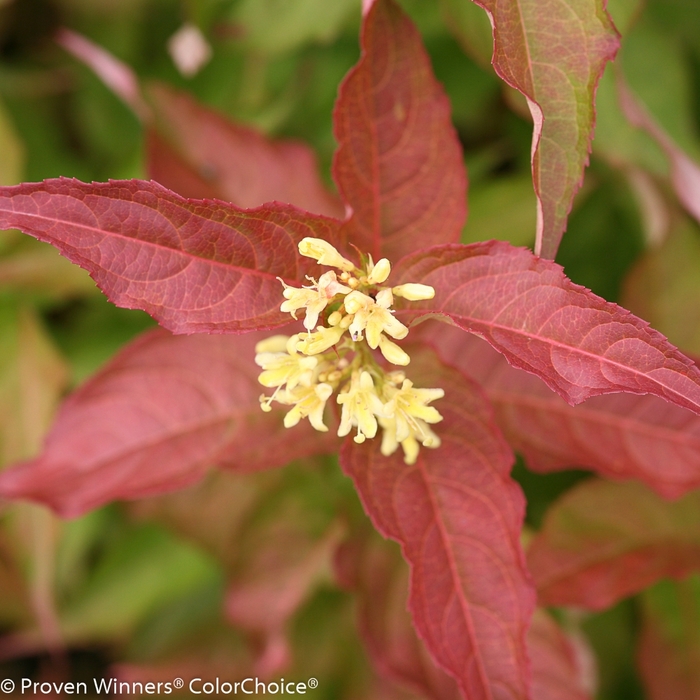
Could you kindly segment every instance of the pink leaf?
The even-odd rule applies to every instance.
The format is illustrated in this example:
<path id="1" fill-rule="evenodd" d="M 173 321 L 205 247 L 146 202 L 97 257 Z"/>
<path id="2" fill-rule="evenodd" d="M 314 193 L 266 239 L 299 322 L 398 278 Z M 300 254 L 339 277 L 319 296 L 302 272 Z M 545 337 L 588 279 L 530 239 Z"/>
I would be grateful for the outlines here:
<path id="1" fill-rule="evenodd" d="M 619 45 L 618 35 L 605 9 L 605 0 L 473 0 L 488 12 L 493 29 L 494 41 L 493 65 L 498 74 L 527 98 L 534 122 L 532 167 L 535 190 L 538 197 L 537 253 L 548 258 L 554 257 L 565 228 L 573 198 L 580 185 L 590 150 L 594 121 L 594 99 L 596 87 L 606 62 L 613 58 Z"/>
<path id="2" fill-rule="evenodd" d="M 257 401 L 261 391 L 256 379 L 258 369 L 253 362 L 254 346 L 262 334 L 252 333 L 241 336 L 205 336 L 177 337 L 159 329 L 143 336 L 117 355 L 105 368 L 64 402 L 48 438 L 42 455 L 0 474 L 0 497 L 26 498 L 47 504 L 64 516 L 75 516 L 115 499 L 132 499 L 179 489 L 198 480 L 209 466 L 217 465 L 242 471 L 272 468 L 324 450 L 323 436 L 304 424 L 291 431 L 282 428 L 280 413 L 264 414 Z"/>
<path id="3" fill-rule="evenodd" d="M 700 414 L 700 372 L 695 365 L 645 322 L 615 304 L 606 301 L 566 278 L 561 267 L 550 261 L 538 258 L 526 249 L 515 248 L 504 242 L 490 241 L 467 246 L 457 245 L 440 246 L 403 258 L 391 282 L 417 282 L 433 286 L 436 290 L 435 300 L 410 304 L 414 308 L 401 312 L 404 320 L 427 314 L 442 314 L 463 329 L 483 337 L 514 366 L 537 375 L 551 388 L 573 404 L 597 395 L 616 392 L 650 393 Z"/>
<path id="4" fill-rule="evenodd" d="M 503 357 L 481 340 L 453 327 L 428 323 L 422 334 L 446 362 L 452 364 L 479 381 L 494 406 L 498 423 L 514 450 L 522 454 L 530 468 L 538 472 L 549 472 L 572 467 L 586 467 L 614 480 L 639 479 L 666 498 L 676 498 L 700 486 L 700 417 L 656 397 L 619 394 L 594 397 L 574 408 L 551 391 L 536 377 L 510 367 Z"/>
<path id="5" fill-rule="evenodd" d="M 528 563 L 536 583 L 540 602 L 545 605 L 572 605 L 597 610 L 606 608 L 623 598 L 642 590 L 662 578 L 684 576 L 700 566 L 700 493 L 696 491 L 675 502 L 664 501 L 640 484 L 633 483 L 617 484 L 604 481 L 592 480 L 581 484 L 565 494 L 549 511 L 541 531 L 532 542 L 528 551 Z"/>
<path id="6" fill-rule="evenodd" d="M 334 178 L 352 214 L 347 226 L 348 238 L 363 252 L 369 252 L 377 259 L 383 255 L 395 259 L 427 244 L 458 241 L 466 212 L 465 192 L 466 184 L 461 148 L 451 122 L 449 102 L 434 76 L 419 34 L 413 25 L 392 0 L 377 0 L 368 11 L 363 24 L 361 60 L 343 82 L 334 114 L 335 132 L 339 145 L 334 164 Z"/>
<path id="7" fill-rule="evenodd" d="M 341 465 L 354 480 L 366 510 L 381 533 L 400 542 L 412 569 L 410 607 L 415 625 L 436 662 L 456 678 L 465 696 L 475 700 L 528 698 L 529 673 L 524 640 L 534 602 L 519 543 L 524 510 L 523 494 L 508 473 L 513 457 L 492 422 L 491 414 L 477 387 L 456 371 L 441 366 L 435 358 L 428 354 L 414 358 L 411 367 L 417 386 L 442 386 L 447 396 L 435 404 L 445 419 L 435 427 L 442 443 L 438 450 L 422 449 L 415 466 L 407 466 L 400 456 L 382 457 L 377 440 L 358 445 L 348 438 L 341 452 Z"/>
<path id="8" fill-rule="evenodd" d="M 62 178 L 41 183 L 0 188 L 0 228 L 17 228 L 59 248 L 63 255 L 87 270 L 113 303 L 119 306 L 146 310 L 163 326 L 176 333 L 209 332 L 236 332 L 274 327 L 289 323 L 289 315 L 278 311 L 282 299 L 280 279 L 297 280 L 316 265 L 298 254 L 297 244 L 305 235 L 334 240 L 338 225 L 334 220 L 314 216 L 285 205 L 271 204 L 256 210 L 242 210 L 222 202 L 186 200 L 153 182 L 135 180 L 88 184 Z"/>
<path id="9" fill-rule="evenodd" d="M 136 115 L 144 119 L 148 118 L 148 107 L 144 102 L 141 95 L 138 79 L 132 69 L 107 51 L 80 34 L 65 28 L 60 28 L 55 35 L 57 43 L 79 60 L 91 68 L 109 89 L 134 111 Z"/>
<path id="10" fill-rule="evenodd" d="M 532 663 L 533 683 L 533 697 L 539 700 L 592 700 L 594 693 L 594 681 L 592 653 L 584 644 L 582 640 L 568 636 L 547 613 L 538 609 L 533 618 L 532 625 L 528 634 L 528 649 Z"/>
<path id="11" fill-rule="evenodd" d="M 304 144 L 291 141 L 273 141 L 267 139 L 253 129 L 235 124 L 212 110 L 201 106 L 188 95 L 162 85 L 154 85 L 148 90 L 156 128 L 150 130 L 148 141 L 148 172 L 153 179 L 184 196 L 193 197 L 219 198 L 244 208 L 253 207 L 272 201 L 288 203 L 317 214 L 340 217 L 343 210 L 341 203 L 327 191 L 319 178 L 317 164 L 313 152 Z"/>

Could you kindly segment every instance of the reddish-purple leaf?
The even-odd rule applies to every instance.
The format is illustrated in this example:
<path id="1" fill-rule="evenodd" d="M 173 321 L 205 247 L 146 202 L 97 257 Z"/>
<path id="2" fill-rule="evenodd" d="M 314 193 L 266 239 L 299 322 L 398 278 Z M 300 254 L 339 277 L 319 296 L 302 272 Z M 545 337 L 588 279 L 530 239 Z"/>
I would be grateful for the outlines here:
<path id="1" fill-rule="evenodd" d="M 640 673 L 643 680 L 648 700 L 700 700 L 700 580 L 696 574 L 684 581 L 676 582 L 665 581 L 644 593 L 642 600 L 643 619 L 640 642 L 637 651 L 637 660 Z"/>
<path id="2" fill-rule="evenodd" d="M 65 257 L 88 270 L 98 285 L 117 306 L 146 310 L 163 326 L 176 333 L 209 332 L 235 332 L 276 327 L 288 323 L 291 317 L 279 311 L 282 288 L 278 276 L 295 282 L 316 266 L 298 253 L 297 242 L 308 235 L 334 241 L 339 224 L 335 220 L 313 215 L 285 205 L 272 204 L 253 210 L 241 210 L 224 202 L 186 200 L 155 183 L 135 180 L 87 184 L 63 178 L 39 183 L 0 188 L 0 228 L 17 228 L 58 248 Z"/>
<path id="3" fill-rule="evenodd" d="M 700 486 L 700 418 L 695 414 L 652 396 L 617 394 L 593 397 L 581 405 L 573 407 L 547 388 L 537 377 L 512 368 L 502 356 L 481 340 L 454 327 L 430 322 L 423 331 L 420 325 L 416 330 L 433 345 L 444 361 L 452 364 L 479 381 L 495 408 L 497 421 L 513 449 L 524 456 L 529 467 L 537 472 L 549 472 L 572 467 L 586 467 L 614 480 L 639 479 L 665 497 L 676 498 Z"/>
<path id="4" fill-rule="evenodd" d="M 528 648 L 532 666 L 532 695 L 538 700 L 591 700 L 594 695 L 593 653 L 585 646 L 583 640 L 566 635 L 551 616 L 541 610 L 537 610 L 532 621 L 532 625 L 528 634 Z"/>
<path id="5" fill-rule="evenodd" d="M 262 334 L 252 333 L 241 336 L 173 336 L 159 329 L 143 336 L 117 355 L 104 369 L 64 402 L 48 438 L 42 455 L 0 474 L 0 497 L 26 498 L 47 504 L 64 516 L 75 516 L 112 500 L 136 498 L 178 489 L 197 481 L 209 466 L 217 465 L 242 471 L 271 468 L 325 449 L 324 436 L 312 430 L 305 422 L 293 431 L 282 428 L 280 412 L 266 414 L 259 410 L 258 370 L 253 361 L 255 345 Z"/>
<path id="6" fill-rule="evenodd" d="M 621 484 L 592 480 L 581 484 L 565 494 L 549 511 L 541 531 L 533 540 L 528 550 L 528 563 L 537 587 L 540 602 L 545 605 L 572 605 L 596 610 L 606 608 L 620 599 L 637 592 L 665 577 L 681 577 L 700 567 L 700 492 L 695 491 L 675 502 L 665 501 L 640 484 L 632 482 Z"/>
<path id="7" fill-rule="evenodd" d="M 493 65 L 498 74 L 527 98 L 534 121 L 532 171 L 538 202 L 537 253 L 548 258 L 554 257 L 565 228 L 573 198 L 580 185 L 588 158 L 594 122 L 594 99 L 596 86 L 606 62 L 613 58 L 619 45 L 618 35 L 605 9 L 605 0 L 473 0 L 489 13 L 494 35 Z"/>
<path id="8" fill-rule="evenodd" d="M 494 425 L 490 409 L 476 386 L 456 371 L 444 367 L 429 353 L 413 358 L 411 375 L 418 386 L 442 386 L 447 393 L 437 406 L 445 419 L 435 427 L 442 443 L 438 450 L 422 449 L 415 465 L 407 466 L 399 454 L 384 458 L 375 439 L 358 446 L 348 438 L 341 452 L 341 465 L 354 480 L 366 510 L 381 533 L 402 543 L 404 554 L 412 568 L 410 606 L 416 628 L 437 663 L 456 678 L 464 695 L 472 700 L 515 700 L 528 698 L 529 670 L 525 646 L 525 635 L 535 602 L 519 543 L 525 503 L 519 487 L 508 476 L 513 456 Z"/>
<path id="9" fill-rule="evenodd" d="M 364 536 L 356 536 L 344 544 L 337 553 L 336 568 L 341 584 L 355 592 L 357 603 L 358 625 L 368 650 L 370 659 L 380 674 L 387 679 L 413 690 L 421 696 L 433 700 L 457 700 L 462 697 L 453 678 L 437 667 L 429 656 L 424 645 L 417 636 L 406 607 L 409 593 L 409 570 L 396 545 L 380 538 L 375 532 L 368 533 Z"/>
<path id="10" fill-rule="evenodd" d="M 383 255 L 395 260 L 412 251 L 430 244 L 458 241 L 466 212 L 466 181 L 461 149 L 450 119 L 450 105 L 442 89 L 435 79 L 418 31 L 392 0 L 376 0 L 364 19 L 362 37 L 363 57 L 342 84 L 334 115 L 335 131 L 339 146 L 334 163 L 334 178 L 352 214 L 346 228 L 349 240 L 363 252 L 369 252 L 377 259 Z"/>
<path id="11" fill-rule="evenodd" d="M 700 370 L 648 324 L 615 304 L 606 301 L 568 279 L 559 265 L 539 258 L 526 249 L 516 248 L 505 242 L 491 241 L 466 246 L 460 245 L 437 246 L 404 258 L 398 266 L 391 282 L 418 282 L 433 286 L 436 291 L 435 300 L 410 304 L 413 308 L 400 312 L 405 321 L 427 314 L 445 315 L 457 326 L 484 338 L 514 366 L 537 375 L 551 388 L 573 404 L 597 395 L 616 392 L 650 393 L 700 414 Z"/>
<path id="12" fill-rule="evenodd" d="M 320 179 L 314 154 L 306 145 L 297 142 L 269 140 L 253 129 L 235 124 L 212 110 L 198 104 L 188 95 L 162 85 L 155 85 L 148 90 L 155 126 L 148 134 L 147 163 L 149 176 L 185 197 L 219 198 L 244 208 L 253 207 L 272 201 L 288 203 L 310 212 L 342 218 L 343 205 L 326 190 Z"/>

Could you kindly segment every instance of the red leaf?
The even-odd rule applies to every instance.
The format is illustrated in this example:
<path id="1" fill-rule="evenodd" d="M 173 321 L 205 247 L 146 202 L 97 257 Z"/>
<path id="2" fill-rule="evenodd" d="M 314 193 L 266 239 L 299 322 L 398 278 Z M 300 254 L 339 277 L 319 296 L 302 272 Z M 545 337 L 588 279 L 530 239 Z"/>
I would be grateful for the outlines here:
<path id="1" fill-rule="evenodd" d="M 454 680 L 435 665 L 417 636 L 406 608 L 409 591 L 409 570 L 396 545 L 380 538 L 376 533 L 372 532 L 363 537 L 357 536 L 345 543 L 338 552 L 336 563 L 342 583 L 356 592 L 358 624 L 369 653 L 369 658 L 382 676 L 414 691 L 421 696 L 433 700 L 458 700 L 461 696 Z"/>
<path id="2" fill-rule="evenodd" d="M 550 509 L 540 533 L 534 538 L 528 551 L 528 562 L 537 586 L 540 603 L 547 605 L 573 605 L 596 610 L 603 609 L 665 577 L 681 577 L 700 566 L 700 492 L 694 492 L 675 502 L 664 501 L 643 486 L 635 483 L 618 484 L 591 479 L 568 492 Z"/>
<path id="3" fill-rule="evenodd" d="M 373 661 L 386 676 L 420 691 L 422 696 L 436 700 L 451 700 L 460 697 L 452 679 L 437 669 L 425 655 L 425 648 L 416 636 L 405 608 L 405 602 L 408 596 L 408 568 L 391 544 L 381 541 L 376 535 L 361 543 L 357 538 L 345 545 L 339 558 L 339 565 L 351 588 L 357 590 L 359 624 Z M 527 635 L 527 646 L 532 665 L 532 696 L 538 700 L 589 700 L 592 696 L 595 673 L 592 653 L 584 644 L 583 640 L 567 635 L 546 612 L 537 610 Z"/>
<path id="4" fill-rule="evenodd" d="M 324 438 L 304 423 L 291 432 L 282 428 L 279 413 L 263 414 L 257 401 L 261 391 L 256 379 L 258 369 L 253 362 L 255 344 L 261 334 L 252 333 L 241 336 L 205 336 L 176 337 L 158 329 L 141 337 L 116 356 L 105 368 L 64 402 L 48 438 L 42 455 L 0 474 L 0 497 L 26 498 L 47 504 L 63 516 L 75 516 L 115 499 L 132 499 L 179 489 L 198 480 L 209 466 L 218 465 L 242 471 L 275 467 L 324 450 Z"/>
<path id="5" fill-rule="evenodd" d="M 401 312 L 404 320 L 427 314 L 444 314 L 461 328 L 484 338 L 514 366 L 537 375 L 551 388 L 573 404 L 597 395 L 616 392 L 650 393 L 700 414 L 700 370 L 648 324 L 617 305 L 606 301 L 566 278 L 561 267 L 550 261 L 538 258 L 527 249 L 515 248 L 504 242 L 490 241 L 466 246 L 458 245 L 440 246 L 405 257 L 397 267 L 394 279 L 398 282 L 418 282 L 433 286 L 436 291 L 435 300 L 410 304 L 415 308 Z"/>
<path id="6" fill-rule="evenodd" d="M 219 198 L 245 208 L 258 206 L 266 202 L 275 201 L 292 204 L 307 211 L 341 218 L 343 210 L 341 203 L 327 192 L 320 179 L 314 154 L 306 145 L 297 142 L 268 140 L 253 129 L 235 124 L 215 112 L 200 105 L 189 96 L 162 85 L 154 85 L 148 92 L 153 110 L 156 128 L 148 132 L 148 172 L 153 179 L 184 196 L 193 197 Z"/>
<path id="7" fill-rule="evenodd" d="M 437 663 L 456 678 L 464 695 L 474 700 L 528 698 L 529 675 L 524 636 L 535 604 L 519 543 L 525 505 L 521 491 L 508 475 L 513 456 L 492 422 L 492 416 L 477 387 L 456 371 L 441 366 L 429 353 L 413 359 L 411 375 L 419 386 L 442 386 L 447 392 L 437 407 L 445 419 L 435 428 L 443 443 L 437 450 L 422 449 L 415 466 L 407 466 L 400 456 L 382 457 L 376 440 L 359 445 L 348 439 L 341 452 L 341 465 L 354 480 L 366 510 L 381 533 L 402 543 L 404 554 L 412 568 L 410 605 L 415 625 Z"/>
<path id="8" fill-rule="evenodd" d="M 528 648 L 532 664 L 533 684 L 533 697 L 539 700 L 592 700 L 594 693 L 594 680 L 592 652 L 584 646 L 582 639 L 568 637 L 550 615 L 539 609 L 534 615 L 528 637 Z"/>
<path id="9" fill-rule="evenodd" d="M 429 323 L 421 333 L 435 348 L 443 360 L 467 373 L 481 384 L 495 408 L 498 423 L 514 450 L 522 454 L 530 468 L 538 472 L 549 472 L 572 467 L 586 467 L 615 480 L 639 479 L 666 498 L 676 498 L 700 486 L 700 417 L 656 397 L 619 394 L 593 397 L 581 405 L 572 408 L 534 376 L 510 367 L 502 356 L 478 338 L 444 324 Z"/>
<path id="10" fill-rule="evenodd" d="M 88 184 L 62 178 L 41 183 L 0 188 L 0 228 L 17 228 L 59 248 L 63 255 L 86 269 L 112 302 L 121 307 L 144 309 L 163 326 L 176 333 L 209 332 L 233 332 L 276 327 L 289 322 L 289 316 L 280 312 L 281 286 L 278 277 L 295 281 L 315 265 L 298 254 L 297 243 L 306 235 L 333 240 L 339 226 L 334 220 L 315 216 L 284 205 L 271 204 L 255 210 L 240 210 L 223 202 L 186 200 L 153 182 L 135 180 Z"/>
<path id="11" fill-rule="evenodd" d="M 384 255 L 393 260 L 427 244 L 458 241 L 466 212 L 465 192 L 466 184 L 461 148 L 451 122 L 449 102 L 434 76 L 419 34 L 413 25 L 392 0 L 377 0 L 364 19 L 362 37 L 363 58 L 342 83 L 334 114 L 335 133 L 339 144 L 334 163 L 334 177 L 341 193 L 353 213 L 347 227 L 348 238 L 363 252 L 370 252 L 376 259 Z"/>
<path id="12" fill-rule="evenodd" d="M 613 58 L 619 46 L 618 35 L 605 9 L 605 0 L 540 0 L 536 2 L 505 0 L 473 0 L 489 13 L 494 35 L 493 65 L 498 74 L 510 85 L 526 96 L 534 122 L 532 171 L 538 206 L 537 253 L 548 258 L 554 258 L 566 224 L 573 198 L 580 185 L 590 150 L 594 120 L 594 99 L 596 87 L 606 62 Z"/>

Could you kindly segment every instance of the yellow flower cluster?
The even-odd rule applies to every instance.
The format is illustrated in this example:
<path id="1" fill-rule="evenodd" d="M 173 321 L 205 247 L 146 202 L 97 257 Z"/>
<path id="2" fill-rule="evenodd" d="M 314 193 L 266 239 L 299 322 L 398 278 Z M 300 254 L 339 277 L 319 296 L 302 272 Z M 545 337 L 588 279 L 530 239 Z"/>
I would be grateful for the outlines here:
<path id="1" fill-rule="evenodd" d="M 380 286 L 390 277 L 391 264 L 385 257 L 375 264 L 370 257 L 362 270 L 342 256 L 332 245 L 320 239 L 306 238 L 299 243 L 299 252 L 341 272 L 327 271 L 317 280 L 308 278 L 312 285 L 296 288 L 284 284 L 282 310 L 297 318 L 295 313 L 303 308 L 305 333 L 288 336 L 274 336 L 257 344 L 255 361 L 263 370 L 258 379 L 263 386 L 274 389 L 272 396 L 260 396 L 262 410 L 269 412 L 274 401 L 291 407 L 284 418 L 284 426 L 291 427 L 307 416 L 315 430 L 328 431 L 322 419 L 326 403 L 335 392 L 342 411 L 338 435 L 345 436 L 355 429 L 354 440 L 359 443 L 376 436 L 382 428 L 381 452 L 386 456 L 393 454 L 401 444 L 408 465 L 416 462 L 420 445 L 436 448 L 441 441 L 429 426 L 442 420 L 442 416 L 429 403 L 445 395 L 442 389 L 417 389 L 401 370 L 386 372 L 376 361 L 371 351 L 378 349 L 387 361 L 393 365 L 406 366 L 410 361 L 408 354 L 387 336 L 397 340 L 405 338 L 409 330 L 393 314 L 391 309 L 395 295 L 410 300 L 431 299 L 435 289 L 423 284 L 407 284 L 391 287 Z M 324 313 L 326 325 L 317 325 Z"/>

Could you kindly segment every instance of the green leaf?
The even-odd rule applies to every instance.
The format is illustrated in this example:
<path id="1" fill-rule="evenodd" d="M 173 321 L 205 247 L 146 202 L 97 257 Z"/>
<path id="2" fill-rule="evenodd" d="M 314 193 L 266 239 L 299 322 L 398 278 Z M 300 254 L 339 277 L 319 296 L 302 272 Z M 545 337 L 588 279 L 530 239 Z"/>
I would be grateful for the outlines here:
<path id="1" fill-rule="evenodd" d="M 696 160 L 700 158 L 700 138 L 692 105 L 693 95 L 692 73 L 685 53 L 675 34 L 664 33 L 649 20 L 639 21 L 625 38 L 619 58 L 623 73 L 630 88 L 655 120 L 680 148 Z"/>
<path id="2" fill-rule="evenodd" d="M 178 541 L 164 531 L 152 526 L 145 526 L 128 533 L 108 552 L 78 599 L 68 606 L 62 616 L 62 627 L 65 639 L 72 642 L 110 640 L 130 634 L 142 620 L 160 607 L 200 586 L 218 578 L 219 573 L 212 561 L 200 551 Z"/>
<path id="3" fill-rule="evenodd" d="M 598 86 L 596 102 L 596 129 L 593 150 L 594 155 L 602 157 L 612 165 L 618 167 L 628 165 L 638 166 L 659 175 L 666 175 L 668 171 L 667 161 L 662 149 L 647 133 L 632 126 L 620 107 L 615 77 L 615 69 L 612 64 L 607 66 Z"/>
<path id="4" fill-rule="evenodd" d="M 488 17 L 478 5 L 464 0 L 439 0 L 447 26 L 454 34 L 465 51 L 478 63 L 483 67 L 490 67 L 493 51 L 493 40 L 491 27 Z"/>
<path id="5" fill-rule="evenodd" d="M 360 8 L 359 0 L 280 0 L 243 0 L 234 11 L 233 19 L 242 26 L 246 43 L 249 48 L 268 54 L 276 54 L 286 52 L 311 42 L 329 43 L 339 34 L 345 24 L 354 13 L 359 20 Z"/>
<path id="6" fill-rule="evenodd" d="M 700 354 L 700 261 L 700 231 L 697 225 L 687 219 L 679 221 L 661 246 L 650 250 L 639 260 L 626 279 L 622 301 L 626 307 L 649 322 L 675 344 L 686 351 Z"/>
<path id="7" fill-rule="evenodd" d="M 24 166 L 25 154 L 23 145 L 18 136 L 1 101 L 0 104 L 0 185 L 13 185 L 21 182 Z"/>
<path id="8" fill-rule="evenodd" d="M 27 457 L 38 451 L 68 377 L 66 366 L 33 312 L 28 308 L 19 308 L 8 302 L 0 303 L 0 465 Z"/>
<path id="9" fill-rule="evenodd" d="M 696 574 L 681 582 L 663 581 L 643 594 L 643 625 L 637 659 L 640 672 L 643 678 L 649 700 L 664 700 L 668 698 L 675 700 L 697 700 L 700 686 L 700 577 Z"/>
<path id="10" fill-rule="evenodd" d="M 536 200 L 530 175 L 518 176 L 501 178 L 474 186 L 471 191 L 469 204 L 470 208 L 468 220 L 462 235 L 462 243 L 470 243 L 489 239 L 506 240 L 517 246 L 529 246 L 533 244 L 536 224 Z M 504 208 L 504 201 L 509 204 Z"/>

